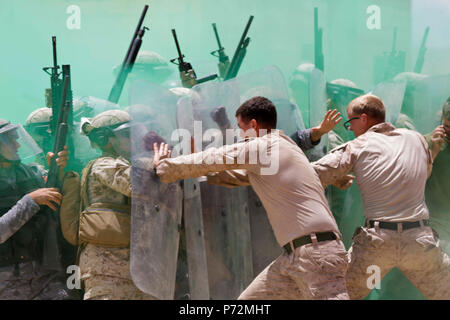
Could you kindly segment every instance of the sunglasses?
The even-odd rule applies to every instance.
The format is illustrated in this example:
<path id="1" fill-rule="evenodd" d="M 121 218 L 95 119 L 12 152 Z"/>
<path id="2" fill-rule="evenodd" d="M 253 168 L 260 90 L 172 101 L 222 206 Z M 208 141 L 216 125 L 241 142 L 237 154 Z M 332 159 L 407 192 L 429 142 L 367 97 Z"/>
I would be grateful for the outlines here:
<path id="1" fill-rule="evenodd" d="M 344 125 L 343 123 L 345 129 L 348 131 L 350 131 L 350 127 L 351 121 L 358 119 L 360 119 L 360 117 L 353 117 L 351 118 L 345 122 L 344 121 Z"/>

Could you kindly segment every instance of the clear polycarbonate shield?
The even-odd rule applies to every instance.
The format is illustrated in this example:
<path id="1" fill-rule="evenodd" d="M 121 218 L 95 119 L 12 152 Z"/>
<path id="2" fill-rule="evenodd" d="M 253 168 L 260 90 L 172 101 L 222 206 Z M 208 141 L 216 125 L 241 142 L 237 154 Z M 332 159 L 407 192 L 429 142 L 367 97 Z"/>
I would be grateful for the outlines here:
<path id="1" fill-rule="evenodd" d="M 210 294 L 212 299 L 235 299 L 250 282 L 255 274 L 253 267 L 257 266 L 259 272 L 263 265 L 279 256 L 280 250 L 273 235 L 264 231 L 271 228 L 262 205 L 249 207 L 249 203 L 256 203 L 257 198 L 254 194 L 249 198 L 247 186 L 233 189 L 209 185 L 205 182 L 201 182 L 202 206 L 205 236 Z M 195 86 L 191 95 L 179 101 L 178 107 L 179 123 L 191 133 L 194 137 L 196 151 L 233 143 L 240 139 L 235 114 L 238 107 L 247 100 L 256 96 L 266 97 L 276 105 L 278 118 L 277 127 L 289 135 L 304 127 L 300 113 L 294 104 L 290 103 L 284 79 L 280 71 L 274 67 L 269 67 L 262 70 L 248 74 L 223 82 L 210 82 Z M 251 220 L 264 223 L 250 224 L 252 214 L 256 218 Z M 253 254 L 266 250 L 264 256 Z"/>
<path id="2" fill-rule="evenodd" d="M 432 132 L 441 122 L 442 107 L 447 99 L 450 95 L 450 74 L 447 75 L 433 76 L 428 77 L 420 81 L 420 83 L 412 92 L 408 92 L 405 98 L 408 104 L 407 108 L 405 107 L 407 113 L 412 119 L 416 128 L 420 133 L 425 134 Z"/>
<path id="3" fill-rule="evenodd" d="M 396 122 L 399 116 L 403 102 L 404 95 L 406 86 L 406 82 L 384 82 L 377 85 L 371 93 L 372 94 L 380 98 L 383 102 L 385 106 L 386 110 L 386 122 L 389 122 L 393 124 Z"/>
<path id="4" fill-rule="evenodd" d="M 33 160 L 35 156 L 42 153 L 42 151 L 33 139 L 25 130 L 21 125 L 17 124 L 8 124 L 0 129 L 0 153 L 2 157 L 9 161 L 18 161 L 29 162 Z"/>
<path id="5" fill-rule="evenodd" d="M 309 123 L 308 128 L 320 125 L 321 122 L 327 111 L 327 105 L 326 82 L 325 75 L 321 70 L 317 69 L 313 69 L 310 73 L 308 86 L 309 90 L 308 94 L 309 96 L 309 104 L 308 108 L 309 118 Z M 314 161 L 317 160 L 327 153 L 328 145 L 328 135 L 324 135 L 321 139 L 320 143 L 313 148 L 307 151 L 306 153 L 310 161 Z"/>
<path id="6" fill-rule="evenodd" d="M 75 122 L 81 121 L 81 117 L 92 118 L 101 113 L 105 111 L 110 110 L 119 109 L 119 105 L 103 99 L 91 96 L 87 96 L 77 99 L 73 99 L 73 118 Z"/>
<path id="7" fill-rule="evenodd" d="M 119 109 L 118 105 L 102 99 L 91 96 L 85 96 L 77 99 L 73 99 L 73 128 L 72 132 L 73 150 L 70 150 L 70 155 L 76 162 L 81 169 L 85 167 L 90 161 L 100 156 L 101 156 L 101 149 L 91 147 L 89 138 L 83 134 L 81 129 L 83 124 L 93 118 L 97 115 L 105 111 Z"/>
<path id="8" fill-rule="evenodd" d="M 136 87 L 131 87 L 130 94 L 133 105 L 129 107 L 128 111 L 132 119 L 130 127 L 131 133 L 130 141 L 131 145 L 132 181 L 132 203 L 130 253 L 130 269 L 132 280 L 139 289 L 159 299 L 173 299 L 174 297 L 179 238 L 179 228 L 181 224 L 182 204 L 182 191 L 179 183 L 164 184 L 160 182 L 153 169 L 153 143 L 167 142 L 173 147 L 173 143 L 170 139 L 171 132 L 175 130 L 174 123 L 175 113 L 169 113 L 175 107 L 171 104 L 177 102 L 163 88 L 161 92 L 150 83 L 136 82 Z"/>

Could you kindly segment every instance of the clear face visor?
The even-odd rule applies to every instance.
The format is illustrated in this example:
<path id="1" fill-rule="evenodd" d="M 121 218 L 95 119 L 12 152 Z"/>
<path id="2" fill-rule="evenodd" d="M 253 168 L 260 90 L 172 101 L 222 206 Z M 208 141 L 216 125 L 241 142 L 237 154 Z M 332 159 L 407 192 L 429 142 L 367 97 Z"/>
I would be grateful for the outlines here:
<path id="1" fill-rule="evenodd" d="M 113 129 L 114 136 L 110 138 L 111 143 L 114 149 L 118 153 L 123 156 L 127 158 L 130 156 L 132 145 L 131 147 L 132 142 L 131 137 L 131 123 L 127 122 Z"/>
<path id="2" fill-rule="evenodd" d="M 0 153 L 2 157 L 9 161 L 14 161 L 21 160 L 23 161 L 31 159 L 42 152 L 42 151 L 33 139 L 25 130 L 21 125 L 17 124 L 9 124 L 4 127 L 0 129 Z"/>

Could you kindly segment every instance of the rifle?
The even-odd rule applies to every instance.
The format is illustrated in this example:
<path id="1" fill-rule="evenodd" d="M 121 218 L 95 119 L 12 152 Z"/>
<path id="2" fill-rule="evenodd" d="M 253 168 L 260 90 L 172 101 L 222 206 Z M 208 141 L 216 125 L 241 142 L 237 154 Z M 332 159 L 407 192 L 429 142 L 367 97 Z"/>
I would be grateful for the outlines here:
<path id="1" fill-rule="evenodd" d="M 392 45 L 392 49 L 388 57 L 387 66 L 385 70 L 384 79 L 385 80 L 391 79 L 396 75 L 404 71 L 405 56 L 405 52 L 403 51 L 397 51 L 396 49 L 397 31 L 397 27 L 394 27 L 393 41 Z"/>
<path id="2" fill-rule="evenodd" d="M 418 55 L 415 66 L 413 71 L 416 73 L 421 73 L 424 61 L 425 53 L 427 49 L 425 46 L 430 28 L 428 25 L 426 29 L 425 29 Z"/>
<path id="3" fill-rule="evenodd" d="M 52 93 L 47 96 L 47 101 L 49 97 L 51 102 L 47 102 L 47 106 L 51 106 L 52 110 L 52 117 L 50 123 L 51 132 L 55 132 L 56 130 L 59 113 L 58 107 L 61 101 L 61 93 L 62 81 L 60 78 L 61 73 L 58 71 L 59 67 L 57 63 L 56 38 L 55 36 L 52 36 L 53 61 L 53 67 L 44 67 L 43 71 L 50 75 L 51 87 L 50 89 Z"/>
<path id="4" fill-rule="evenodd" d="M 178 58 L 174 58 L 169 61 L 174 64 L 178 65 L 178 66 L 183 87 L 190 88 L 197 84 L 212 80 L 217 78 L 217 73 L 200 79 L 198 79 L 194 70 L 191 64 L 183 59 L 185 57 L 181 52 L 176 33 L 175 29 L 172 29 L 172 34 L 175 41 L 176 46 L 178 54 Z M 178 63 L 174 62 L 178 59 Z"/>
<path id="5" fill-rule="evenodd" d="M 229 57 L 225 54 L 224 49 L 224 47 L 222 47 L 215 23 L 212 23 L 213 28 L 218 45 L 219 49 L 211 52 L 211 56 L 212 55 L 220 59 L 218 65 L 220 77 L 223 79 L 230 64 Z"/>
<path id="6" fill-rule="evenodd" d="M 149 5 L 145 5 L 140 18 L 136 29 L 127 52 L 118 75 L 112 88 L 109 95 L 108 99 L 110 102 L 117 103 L 120 97 L 126 80 L 133 67 L 138 53 L 142 43 L 142 39 L 146 30 L 150 30 L 146 27 L 141 28 L 144 19 Z"/>
<path id="7" fill-rule="evenodd" d="M 73 122 L 71 80 L 70 65 L 62 65 L 62 67 L 58 66 L 57 60 L 56 41 L 56 36 L 52 36 L 53 62 L 53 67 L 44 67 L 43 71 L 50 75 L 51 86 L 50 93 L 47 88 L 46 91 L 47 106 L 52 108 L 52 116 L 50 120 L 50 127 L 52 134 L 53 143 L 58 127 L 58 121 L 60 116 L 63 100 L 62 101 L 63 79 L 68 78 L 67 100 L 68 100 L 70 107 L 67 121 L 70 130 L 73 128 Z M 69 159 L 68 168 L 73 169 L 81 170 L 81 164 L 73 157 Z M 75 151 L 73 140 L 70 134 L 68 144 L 70 152 L 74 154 L 74 149 Z M 60 72 L 60 68 L 63 70 Z"/>
<path id="8" fill-rule="evenodd" d="M 316 68 L 322 71 L 324 71 L 324 64 L 323 45 L 322 41 L 323 41 L 323 29 L 318 27 L 318 9 L 316 6 L 314 9 L 314 63 Z"/>
<path id="9" fill-rule="evenodd" d="M 250 42 L 250 38 L 246 37 L 254 16 L 251 15 L 245 28 L 242 36 L 239 42 L 236 50 L 234 54 L 231 62 L 227 70 L 225 75 L 224 80 L 228 80 L 232 78 L 236 77 L 246 53 L 246 49 Z"/>
<path id="10" fill-rule="evenodd" d="M 48 188 L 60 188 L 59 169 L 56 162 L 57 154 L 64 149 L 68 135 L 69 127 L 68 121 L 71 108 L 71 101 L 68 99 L 69 93 L 70 78 L 67 74 L 64 78 L 62 96 L 59 115 L 58 114 L 57 129 L 53 149 L 54 156 L 51 160 L 46 186 Z M 46 219 L 46 231 L 44 235 L 43 251 L 42 264 L 44 268 L 51 270 L 62 271 L 62 265 L 61 230 L 59 222 L 59 212 L 53 213 L 50 208 L 47 207 L 44 212 Z"/>

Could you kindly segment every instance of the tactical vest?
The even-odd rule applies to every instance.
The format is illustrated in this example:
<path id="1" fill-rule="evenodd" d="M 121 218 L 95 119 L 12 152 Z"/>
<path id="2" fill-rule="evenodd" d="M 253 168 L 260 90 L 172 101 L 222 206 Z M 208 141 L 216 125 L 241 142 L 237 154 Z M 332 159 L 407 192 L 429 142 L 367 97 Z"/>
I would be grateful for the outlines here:
<path id="1" fill-rule="evenodd" d="M 126 197 L 126 203 L 122 204 L 108 203 L 90 203 L 87 190 L 88 188 L 88 178 L 92 167 L 98 159 L 90 161 L 87 167 L 83 170 L 81 182 L 81 208 L 78 235 L 78 240 L 80 245 L 88 243 L 104 247 L 129 247 L 130 243 L 131 215 L 131 200 Z"/>
<path id="2" fill-rule="evenodd" d="M 3 244 L 0 244 L 0 266 L 7 266 L 28 261 L 41 260 L 44 227 L 46 223 L 45 216 L 37 213 Z M 10 210 L 23 196 L 36 189 L 44 187 L 45 183 L 38 168 L 34 166 L 28 166 L 20 163 L 14 165 L 10 168 L 0 168 L 0 216 L 2 216 Z"/>

